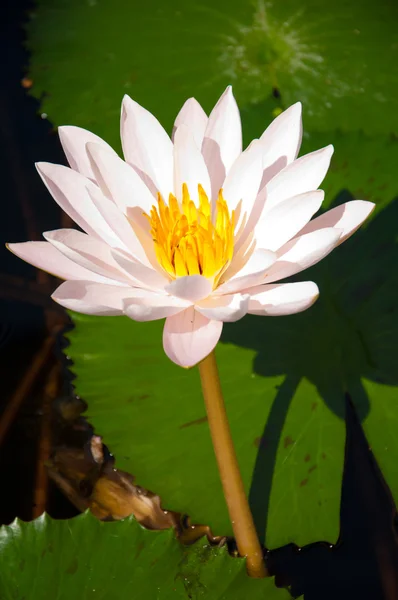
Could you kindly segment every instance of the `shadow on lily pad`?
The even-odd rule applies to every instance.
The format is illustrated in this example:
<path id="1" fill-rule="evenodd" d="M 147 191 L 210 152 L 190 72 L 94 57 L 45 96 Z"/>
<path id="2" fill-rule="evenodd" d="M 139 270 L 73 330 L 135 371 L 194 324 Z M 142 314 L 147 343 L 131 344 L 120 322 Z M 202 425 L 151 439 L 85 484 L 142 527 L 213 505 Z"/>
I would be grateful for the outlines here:
<path id="1" fill-rule="evenodd" d="M 345 416 L 345 392 L 349 391 L 360 421 L 364 421 L 369 416 L 370 402 L 361 379 L 391 386 L 398 385 L 398 263 L 397 225 L 398 221 L 398 198 L 386 208 L 378 212 L 369 223 L 319 264 L 297 276 L 296 280 L 314 280 L 320 288 L 320 298 L 312 308 L 303 313 L 286 317 L 270 318 L 250 316 L 224 329 L 222 341 L 257 351 L 252 371 L 262 376 L 286 375 L 274 401 L 261 438 L 266 443 L 260 443 L 252 478 L 250 493 L 250 501 L 259 534 L 264 540 L 274 469 L 282 431 L 290 405 L 300 381 L 305 378 L 315 385 L 320 396 L 332 412 L 343 420 Z M 346 191 L 335 200 L 337 205 L 352 198 Z"/>

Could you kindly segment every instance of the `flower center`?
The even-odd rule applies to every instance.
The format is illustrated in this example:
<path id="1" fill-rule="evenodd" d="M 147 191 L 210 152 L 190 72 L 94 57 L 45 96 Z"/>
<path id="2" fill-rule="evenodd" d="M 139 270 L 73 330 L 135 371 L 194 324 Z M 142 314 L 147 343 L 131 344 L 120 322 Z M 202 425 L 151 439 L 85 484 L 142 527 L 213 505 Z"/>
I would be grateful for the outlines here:
<path id="1" fill-rule="evenodd" d="M 198 206 L 192 201 L 186 184 L 183 184 L 181 204 L 174 195 L 170 193 L 167 205 L 159 193 L 157 206 L 153 206 L 149 215 L 145 215 L 149 220 L 157 258 L 163 269 L 173 278 L 190 275 L 200 274 L 208 278 L 214 278 L 214 286 L 216 286 L 222 274 L 231 261 L 233 254 L 234 228 L 234 210 L 230 215 L 227 204 L 220 190 L 216 204 L 213 220 L 210 202 L 202 187 L 198 185 L 199 201 Z"/>

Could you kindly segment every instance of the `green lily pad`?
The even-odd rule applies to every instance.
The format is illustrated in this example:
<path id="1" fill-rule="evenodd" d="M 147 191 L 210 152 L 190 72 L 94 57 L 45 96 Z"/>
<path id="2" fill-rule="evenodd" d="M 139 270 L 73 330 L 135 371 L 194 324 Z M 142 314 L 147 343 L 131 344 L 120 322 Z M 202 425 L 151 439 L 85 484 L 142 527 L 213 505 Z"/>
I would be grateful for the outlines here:
<path id="1" fill-rule="evenodd" d="M 315 131 L 341 129 L 345 131 L 363 130 L 373 134 L 398 132 L 398 75 L 395 67 L 398 57 L 398 39 L 396 29 L 398 5 L 385 0 L 375 3 L 370 0 L 359 0 L 349 3 L 339 0 L 330 5 L 320 4 L 318 0 L 254 1 L 220 0 L 215 7 L 213 0 L 174 0 L 166 5 L 160 0 L 149 0 L 144 3 L 115 0 L 112 5 L 94 0 L 40 0 L 29 25 L 29 47 L 33 52 L 31 75 L 34 81 L 33 94 L 43 99 L 42 108 L 55 123 L 81 125 L 95 131 L 117 147 L 117 124 L 121 95 L 127 93 L 152 110 L 169 129 L 178 108 L 190 95 L 196 96 L 208 111 L 227 84 L 233 83 L 241 107 L 260 105 L 277 88 L 281 104 L 287 106 L 298 100 L 304 102 L 308 129 Z"/>
<path id="2" fill-rule="evenodd" d="M 244 560 L 230 557 L 226 548 L 214 548 L 202 539 L 190 548 L 183 547 L 176 539 L 172 530 L 157 532 L 145 530 L 131 518 L 122 522 L 102 523 L 87 513 L 76 518 L 64 521 L 55 521 L 45 515 L 28 524 L 17 520 L 9 526 L 3 526 L 0 530 L 0 555 L 7 568 L 2 569 L 0 575 L 0 592 L 2 600 L 67 600 L 71 598 L 105 600 L 171 599 L 175 600 L 207 598 L 211 600 L 237 600 L 247 596 L 253 599 L 282 600 L 291 597 L 286 590 L 276 588 L 273 579 L 254 580 L 247 577 Z"/>
<path id="3" fill-rule="evenodd" d="M 313 309 L 295 317 L 256 322 L 252 317 L 227 329 L 223 339 L 257 351 L 254 363 L 254 373 L 267 377 L 274 377 L 281 373 L 287 373 L 278 398 L 274 404 L 265 428 L 252 480 L 251 501 L 257 524 L 266 527 L 267 540 L 288 542 L 291 531 L 296 531 L 295 541 L 302 539 L 299 532 L 319 528 L 318 516 L 333 515 L 337 509 L 336 486 L 340 480 L 341 457 L 344 435 L 344 393 L 350 393 L 370 444 L 396 503 L 398 499 L 398 480 L 395 467 L 398 448 L 396 437 L 398 378 L 396 374 L 397 354 L 395 339 L 398 332 L 398 297 L 396 225 L 398 214 L 398 202 L 394 201 L 378 213 L 371 223 L 321 264 L 306 272 L 306 277 L 320 283 L 321 297 Z M 272 486 L 261 478 L 273 468 Z M 307 504 L 303 501 L 307 490 Z M 330 542 L 336 538 L 325 537 Z"/>
<path id="4" fill-rule="evenodd" d="M 376 213 L 386 206 L 398 193 L 398 179 L 395 175 L 395 167 L 398 157 L 398 139 L 393 136 L 370 136 L 361 132 L 342 133 L 338 132 L 304 134 L 301 155 L 332 143 L 335 149 L 330 168 L 325 180 L 321 186 L 325 193 L 325 206 L 331 204 L 338 196 L 342 190 L 348 190 L 354 198 L 371 201 L 377 204 Z"/>

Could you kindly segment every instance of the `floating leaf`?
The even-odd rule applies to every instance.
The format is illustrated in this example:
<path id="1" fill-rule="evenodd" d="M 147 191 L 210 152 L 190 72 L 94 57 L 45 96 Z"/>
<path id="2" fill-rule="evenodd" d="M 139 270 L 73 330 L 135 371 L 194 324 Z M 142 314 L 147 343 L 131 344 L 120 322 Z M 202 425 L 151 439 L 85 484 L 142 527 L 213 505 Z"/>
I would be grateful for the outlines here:
<path id="1" fill-rule="evenodd" d="M 0 528 L 0 554 L 4 567 L 0 573 L 0 593 L 2 600 L 54 600 L 67 600 L 71 598 L 105 600 L 122 600 L 151 598 L 181 600 L 205 597 L 211 600 L 239 600 L 244 597 L 262 600 L 287 600 L 290 596 L 286 590 L 276 588 L 272 579 L 253 580 L 246 575 L 245 560 L 230 557 L 226 547 L 218 548 L 211 547 L 202 539 L 190 547 L 183 547 L 175 538 L 173 531 L 157 532 L 145 530 L 132 519 L 119 522 L 102 523 L 89 513 L 64 521 L 55 521 L 45 515 L 28 524 L 17 520 L 11 525 Z"/>
<path id="2" fill-rule="evenodd" d="M 312 151 L 332 143 L 335 149 L 329 172 L 321 187 L 325 192 L 325 206 L 332 203 L 342 190 L 348 190 L 354 198 L 375 202 L 378 210 L 387 205 L 398 193 L 398 179 L 395 175 L 395 168 L 398 158 L 398 139 L 392 136 L 369 136 L 361 132 L 344 133 L 338 132 L 305 134 L 302 147 L 301 154 Z"/>
<path id="3" fill-rule="evenodd" d="M 285 107 L 300 99 L 305 106 L 308 129 L 313 131 L 341 129 L 345 131 L 365 130 L 369 133 L 398 133 L 398 74 L 395 67 L 398 57 L 398 38 L 396 28 L 398 4 L 387 1 L 358 0 L 349 4 L 344 0 L 337 0 L 329 5 L 320 5 L 318 0 L 253 1 L 221 0 L 215 5 L 212 0 L 175 0 L 166 6 L 161 0 L 149 0 L 144 3 L 115 0 L 112 5 L 94 0 L 40 0 L 29 28 L 29 46 L 34 52 L 31 68 L 32 92 L 43 99 L 43 110 L 58 124 L 75 124 L 87 127 L 117 146 L 117 123 L 122 92 L 126 92 L 154 112 L 167 127 L 171 127 L 173 117 L 187 97 L 194 95 L 209 109 L 223 88 L 230 83 L 234 85 L 240 106 L 261 105 L 276 89 Z M 269 121 L 270 113 L 261 117 Z"/>

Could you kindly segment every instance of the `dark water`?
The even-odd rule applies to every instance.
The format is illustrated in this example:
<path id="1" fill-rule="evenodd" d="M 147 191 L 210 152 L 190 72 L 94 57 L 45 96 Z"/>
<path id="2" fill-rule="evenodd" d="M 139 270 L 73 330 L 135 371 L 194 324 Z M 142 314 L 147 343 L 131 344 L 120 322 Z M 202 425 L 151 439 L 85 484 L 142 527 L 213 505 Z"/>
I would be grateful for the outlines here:
<path id="1" fill-rule="evenodd" d="M 341 512 L 341 531 L 339 544 L 334 549 L 320 543 L 300 550 L 291 546 L 272 552 L 269 561 L 280 585 L 291 585 L 295 596 L 304 593 L 306 600 L 365 599 L 373 600 L 398 598 L 398 548 L 395 535 L 395 509 L 388 489 L 368 449 L 368 445 L 347 397 L 347 441 Z M 39 232 L 60 227 L 60 212 L 51 200 L 34 169 L 34 161 L 64 162 L 58 141 L 49 122 L 41 117 L 37 101 L 29 97 L 21 84 L 29 57 L 23 46 L 24 38 L 22 25 L 31 4 L 26 1 L 13 2 L 9 0 L 0 23 L 1 84 L 0 99 L 1 206 L 2 216 L 0 223 L 2 242 L 40 239 Z M 23 405 L 5 443 L 0 449 L 0 522 L 7 523 L 17 516 L 27 520 L 31 518 L 33 485 L 40 417 L 38 413 L 37 389 L 30 396 Z M 45 334 L 45 322 L 42 308 L 24 300 L 24 295 L 6 290 L 3 282 L 0 294 L 0 365 L 1 385 L 0 411 L 4 409 L 9 398 L 42 342 Z M 7 252 L 2 244 L 0 248 L 0 273 L 35 281 L 35 270 Z M 69 517 L 75 512 L 58 491 L 51 486 L 49 512 L 57 517 Z"/>
<path id="2" fill-rule="evenodd" d="M 33 303 L 25 288 L 20 289 L 20 282 L 31 283 L 36 281 L 35 269 L 12 255 L 3 245 L 8 241 L 23 241 L 29 239 L 40 239 L 40 232 L 60 226 L 60 214 L 58 209 L 47 195 L 36 173 L 34 162 L 38 160 L 63 161 L 61 150 L 50 123 L 39 116 L 37 101 L 28 97 L 21 83 L 26 71 L 28 55 L 24 48 L 23 22 L 30 7 L 30 2 L 10 2 L 3 5 L 0 23 L 0 139 L 1 205 L 0 234 L 0 375 L 1 381 L 0 412 L 4 409 L 17 386 L 42 344 L 46 333 L 43 308 Z M 0 449 L 0 523 L 8 523 L 18 516 L 28 521 L 32 514 L 33 492 L 40 421 L 39 393 L 42 382 L 38 381 L 36 387 L 24 402 L 13 425 Z M 56 516 L 66 517 L 76 513 L 61 494 L 50 483 L 49 512 Z"/>

